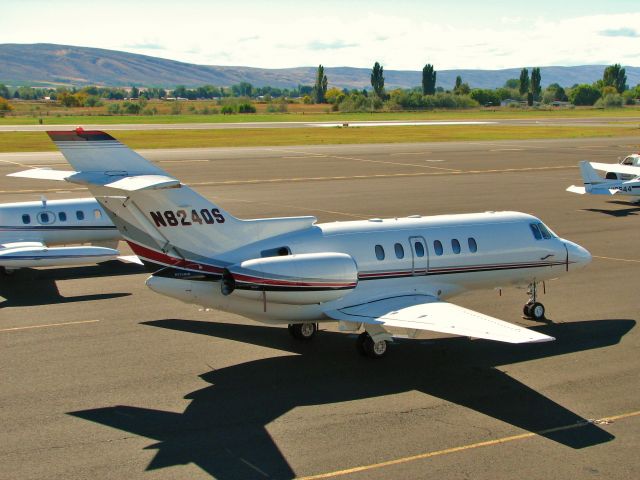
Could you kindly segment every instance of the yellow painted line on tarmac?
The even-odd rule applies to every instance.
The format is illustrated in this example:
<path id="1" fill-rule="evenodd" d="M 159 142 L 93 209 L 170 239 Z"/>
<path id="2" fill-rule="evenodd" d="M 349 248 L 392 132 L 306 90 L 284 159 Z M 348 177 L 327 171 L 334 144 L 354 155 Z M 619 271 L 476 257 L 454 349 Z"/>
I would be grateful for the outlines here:
<path id="1" fill-rule="evenodd" d="M 19 327 L 0 329 L 0 332 L 20 331 L 23 330 L 43 328 L 64 326 L 84 324 L 93 323 L 99 322 L 101 320 L 86 320 L 84 321 L 80 321 L 59 323 L 38 325 Z"/>
<path id="2" fill-rule="evenodd" d="M 640 263 L 640 260 L 628 259 L 624 259 L 612 257 L 602 256 L 593 255 L 592 257 L 595 258 L 607 260 L 617 261 L 635 263 Z"/>
<path id="3" fill-rule="evenodd" d="M 195 159 L 193 160 L 162 160 L 154 162 L 156 163 L 176 163 L 180 164 L 193 163 L 204 163 L 209 162 L 212 160 L 204 159 Z"/>
<path id="4" fill-rule="evenodd" d="M 509 443 L 555 432 L 575 429 L 593 424 L 600 425 L 608 424 L 618 420 L 638 416 L 640 416 L 640 410 L 636 411 L 584 422 L 556 427 L 543 430 L 536 432 L 531 432 L 455 447 L 434 451 L 373 464 L 355 467 L 321 474 L 302 477 L 298 477 L 298 480 L 314 480 L 332 478 L 397 465 L 434 457 L 447 455 L 464 451 Z"/>

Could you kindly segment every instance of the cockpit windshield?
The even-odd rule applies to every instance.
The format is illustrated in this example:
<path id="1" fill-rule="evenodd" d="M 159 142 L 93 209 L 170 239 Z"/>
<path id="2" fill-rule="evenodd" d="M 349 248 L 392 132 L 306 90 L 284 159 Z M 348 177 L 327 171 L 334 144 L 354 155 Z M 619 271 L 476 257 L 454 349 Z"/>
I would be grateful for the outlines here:
<path id="1" fill-rule="evenodd" d="M 531 223 L 530 226 L 533 235 L 536 240 L 541 240 L 545 239 L 558 238 L 556 234 L 551 230 L 547 226 L 540 222 L 536 223 Z"/>

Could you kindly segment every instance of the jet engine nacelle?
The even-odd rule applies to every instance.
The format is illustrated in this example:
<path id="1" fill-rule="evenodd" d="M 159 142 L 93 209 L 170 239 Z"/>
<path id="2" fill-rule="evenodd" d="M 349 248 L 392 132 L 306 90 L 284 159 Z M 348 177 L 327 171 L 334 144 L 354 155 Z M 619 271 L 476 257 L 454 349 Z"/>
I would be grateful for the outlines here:
<path id="1" fill-rule="evenodd" d="M 328 252 L 326 253 L 300 254 L 252 259 L 227 267 L 224 272 L 221 287 L 222 295 L 233 295 L 268 302 L 299 305 L 316 304 L 339 299 L 355 288 L 358 280 L 357 267 L 352 257 L 346 254 Z"/>

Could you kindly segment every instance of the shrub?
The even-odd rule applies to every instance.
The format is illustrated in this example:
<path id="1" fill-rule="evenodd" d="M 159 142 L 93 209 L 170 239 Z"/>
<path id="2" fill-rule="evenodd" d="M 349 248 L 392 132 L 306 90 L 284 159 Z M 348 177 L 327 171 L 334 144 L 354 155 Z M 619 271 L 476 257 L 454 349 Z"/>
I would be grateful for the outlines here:
<path id="1" fill-rule="evenodd" d="M 235 109 L 233 105 L 225 105 L 221 107 L 221 112 L 223 115 L 232 114 L 236 113 Z"/>
<path id="2" fill-rule="evenodd" d="M 120 104 L 116 103 L 110 103 L 107 108 L 107 112 L 112 115 L 117 115 L 121 113 L 121 109 Z"/>
<path id="3" fill-rule="evenodd" d="M 125 101 L 122 105 L 123 112 L 127 114 L 139 114 L 141 110 L 141 105 L 136 102 L 133 102 Z"/>
<path id="4" fill-rule="evenodd" d="M 597 108 L 622 108 L 624 101 L 622 95 L 615 93 L 608 93 L 596 101 L 594 106 Z"/>
<path id="5" fill-rule="evenodd" d="M 256 108 L 253 104 L 249 103 L 242 103 L 238 105 L 238 112 L 241 113 L 256 113 Z"/>

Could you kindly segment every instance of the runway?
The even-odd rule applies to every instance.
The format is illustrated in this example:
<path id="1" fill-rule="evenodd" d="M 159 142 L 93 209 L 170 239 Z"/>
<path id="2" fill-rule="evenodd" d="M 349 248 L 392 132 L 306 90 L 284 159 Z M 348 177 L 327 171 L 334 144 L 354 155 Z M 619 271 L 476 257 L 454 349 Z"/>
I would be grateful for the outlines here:
<path id="1" fill-rule="evenodd" d="M 601 197 L 579 196 L 564 191 L 567 186 L 579 183 L 578 160 L 613 162 L 639 148 L 638 137 L 605 139 L 160 150 L 139 151 L 240 218 L 315 214 L 321 222 L 369 218 L 497 210 L 520 210 L 541 217 L 556 233 L 589 248 L 595 259 L 584 271 L 547 283 L 543 301 L 552 324 L 539 324 L 520 318 L 526 292 L 514 289 L 468 293 L 454 299 L 457 304 L 553 335 L 556 343 L 513 346 L 460 338 L 397 341 L 383 361 L 371 361 L 356 354 L 354 338 L 328 325 L 310 345 L 300 345 L 290 338 L 285 328 L 266 327 L 225 312 L 206 311 L 154 294 L 143 285 L 147 275 L 134 266 L 115 263 L 99 266 L 19 271 L 15 276 L 0 278 L 0 421 L 0 478 L 346 478 L 351 479 L 416 478 L 637 478 L 640 474 L 637 446 L 640 435 L 640 337 L 637 326 L 640 308 L 637 286 L 640 206 Z M 88 192 L 74 185 L 5 177 L 8 173 L 35 166 L 69 169 L 57 153 L 0 154 L 0 202 L 88 196 Z"/>
<path id="2" fill-rule="evenodd" d="M 130 130 L 199 130 L 275 128 L 342 127 L 355 127 L 415 126 L 419 127 L 457 125 L 535 125 L 548 126 L 552 125 L 563 126 L 628 126 L 629 123 L 640 122 L 640 117 L 601 117 L 583 118 L 563 117 L 557 112 L 550 112 L 550 116 L 545 118 L 531 117 L 518 118 L 518 113 L 514 114 L 514 118 L 491 118 L 487 120 L 475 118 L 467 120 L 370 120 L 344 121 L 340 120 L 314 121 L 306 122 L 303 115 L 299 115 L 300 120 L 292 121 L 281 121 L 259 122 L 254 121 L 226 122 L 176 123 L 149 123 L 111 124 L 91 123 L 91 117 L 87 117 L 87 123 L 81 123 L 82 127 L 87 130 L 105 130 L 109 131 Z M 56 124 L 54 119 L 44 118 L 44 124 L 35 124 L 35 117 L 33 125 L 20 125 L 0 124 L 0 132 L 31 132 L 53 130 L 67 130 L 75 126 L 67 124 Z"/>

